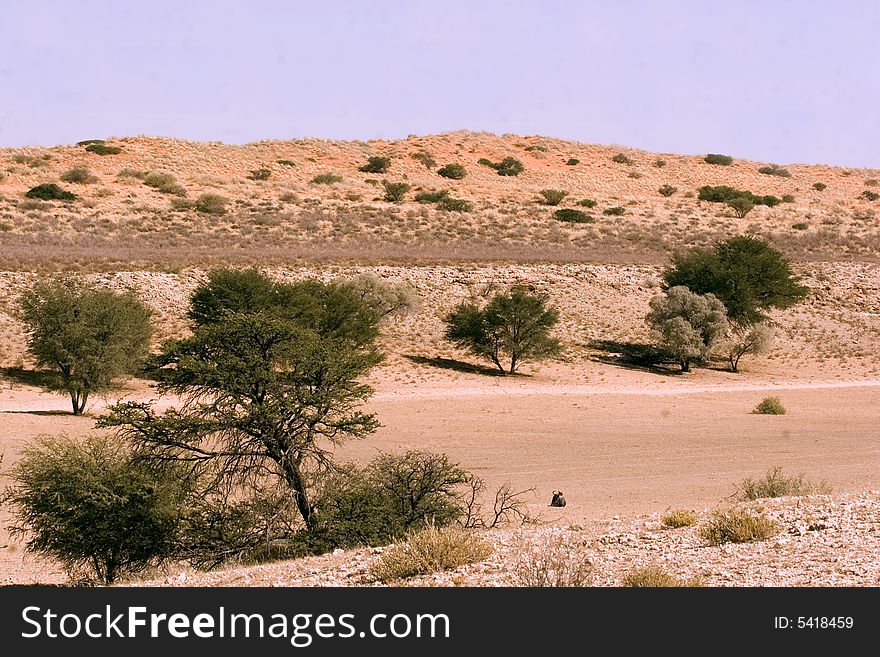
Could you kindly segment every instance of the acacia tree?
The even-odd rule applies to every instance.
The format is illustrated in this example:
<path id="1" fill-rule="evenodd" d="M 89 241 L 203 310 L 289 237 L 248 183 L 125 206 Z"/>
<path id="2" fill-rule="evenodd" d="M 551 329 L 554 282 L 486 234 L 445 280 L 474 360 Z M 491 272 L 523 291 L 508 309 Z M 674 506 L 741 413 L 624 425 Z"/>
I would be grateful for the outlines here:
<path id="1" fill-rule="evenodd" d="M 760 322 L 750 326 L 731 325 L 729 333 L 725 342 L 724 352 L 727 356 L 731 372 L 737 372 L 740 359 L 747 354 L 762 354 L 768 351 L 773 338 L 773 330 L 767 322 Z"/>
<path id="2" fill-rule="evenodd" d="M 382 359 L 374 344 L 378 333 L 379 313 L 365 304 L 351 285 L 310 280 L 292 284 L 274 283 L 255 285 L 254 272 L 244 272 L 238 289 L 250 287 L 258 291 L 254 298 L 228 310 L 216 286 L 220 280 L 227 287 L 235 276 L 227 271 L 206 281 L 194 294 L 192 299 L 214 299 L 199 316 L 190 338 L 169 342 L 153 365 L 160 393 L 173 392 L 183 400 L 180 407 L 159 412 L 148 403 L 117 404 L 101 422 L 132 442 L 140 457 L 158 461 L 184 461 L 208 476 L 212 491 L 229 489 L 269 479 L 284 482 L 293 494 L 298 512 L 309 531 L 316 526 L 310 492 L 319 476 L 331 466 L 332 446 L 370 434 L 378 425 L 373 415 L 359 411 L 359 405 L 371 395 L 372 389 L 358 379 Z"/>
<path id="3" fill-rule="evenodd" d="M 547 299 L 542 295 L 532 294 L 521 288 L 514 288 L 505 293 L 497 293 L 483 309 L 473 302 L 465 302 L 458 305 L 444 318 L 446 339 L 478 356 L 489 359 L 505 374 L 505 368 L 500 360 L 506 355 L 510 358 L 507 373 L 514 374 L 521 361 L 529 359 L 536 360 L 559 354 L 561 347 L 560 341 L 550 336 L 549 332 L 558 322 L 558 310 L 547 306 Z"/>
<path id="4" fill-rule="evenodd" d="M 105 289 L 94 289 L 72 280 L 57 280 L 38 284 L 22 295 L 20 302 L 20 318 L 29 330 L 28 349 L 39 367 L 50 368 L 54 375 L 48 379 L 48 389 L 69 394 L 74 415 L 81 416 L 91 394 L 111 388 L 119 377 L 134 372 L 147 356 L 151 334 L 150 311 L 133 293 L 120 293 Z"/>
<path id="5" fill-rule="evenodd" d="M 682 372 L 689 372 L 692 359 L 707 357 L 727 332 L 728 326 L 724 305 L 713 294 L 701 295 L 693 293 L 684 286 L 677 286 L 669 289 L 665 295 L 656 295 L 650 302 L 651 310 L 645 320 L 659 337 L 662 347 L 678 360 Z"/>

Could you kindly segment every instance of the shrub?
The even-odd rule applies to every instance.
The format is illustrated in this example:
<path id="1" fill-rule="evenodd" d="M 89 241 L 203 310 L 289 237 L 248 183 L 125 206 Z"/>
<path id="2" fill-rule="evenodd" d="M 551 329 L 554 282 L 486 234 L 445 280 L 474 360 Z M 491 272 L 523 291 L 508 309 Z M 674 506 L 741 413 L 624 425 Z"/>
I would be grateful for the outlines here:
<path id="1" fill-rule="evenodd" d="M 873 187 L 878 185 L 878 180 L 876 179 L 867 179 L 863 182 L 866 186 Z"/>
<path id="2" fill-rule="evenodd" d="M 766 175 L 770 175 L 782 177 L 790 177 L 791 175 L 787 169 L 780 167 L 775 164 L 758 168 L 758 172 Z"/>
<path id="3" fill-rule="evenodd" d="M 414 198 L 415 201 L 421 203 L 436 203 L 441 200 L 449 197 L 449 192 L 446 190 L 440 190 L 438 191 L 426 191 L 417 193 Z"/>
<path id="4" fill-rule="evenodd" d="M 42 183 L 28 190 L 25 195 L 28 198 L 44 200 L 53 200 L 72 201 L 77 198 L 74 194 L 65 190 L 54 183 Z"/>
<path id="5" fill-rule="evenodd" d="M 359 171 L 367 173 L 383 173 L 387 171 L 391 162 L 390 158 L 379 156 L 369 156 L 368 162 L 359 168 Z"/>
<path id="6" fill-rule="evenodd" d="M 149 173 L 142 171 L 126 167 L 120 170 L 117 174 L 117 178 L 130 178 L 139 180 L 144 181 L 148 174 Z"/>
<path id="7" fill-rule="evenodd" d="M 178 183 L 174 175 L 168 172 L 160 171 L 149 171 L 144 178 L 144 184 L 157 190 L 162 193 L 180 196 L 186 196 L 186 189 Z"/>
<path id="8" fill-rule="evenodd" d="M 98 178 L 92 174 L 90 170 L 86 167 L 75 167 L 61 174 L 60 179 L 65 182 L 80 184 L 92 184 L 97 182 Z"/>
<path id="9" fill-rule="evenodd" d="M 802 230 L 806 230 L 809 228 L 809 224 L 805 222 L 798 222 L 794 224 L 793 223 L 792 228 L 795 230 L 804 231 Z"/>
<path id="10" fill-rule="evenodd" d="M 812 187 L 817 191 L 824 191 L 827 187 L 827 185 L 823 183 L 819 182 L 815 183 L 814 183 Z"/>
<path id="11" fill-rule="evenodd" d="M 603 215 L 614 216 L 620 216 L 624 215 L 626 211 L 625 208 L 618 206 L 613 206 L 603 210 Z"/>
<path id="12" fill-rule="evenodd" d="M 701 200 L 712 202 L 726 203 L 736 198 L 746 198 L 756 205 L 766 205 L 772 207 L 779 204 L 781 200 L 775 196 L 769 195 L 761 196 L 755 195 L 748 191 L 740 190 L 727 186 L 705 186 L 700 188 L 698 198 Z"/>
<path id="13" fill-rule="evenodd" d="M 657 168 L 661 168 L 665 166 L 666 166 L 666 161 L 663 159 L 658 157 L 658 158 L 653 161 L 652 165 Z"/>
<path id="14" fill-rule="evenodd" d="M 594 221 L 593 217 L 580 210 L 569 208 L 564 208 L 555 211 L 554 216 L 557 220 L 572 223 L 591 223 Z"/>
<path id="15" fill-rule="evenodd" d="M 296 166 L 295 162 L 292 161 L 287 159 L 280 159 L 282 160 L 277 160 L 276 163 L 284 166 L 291 167 L 292 167 Z"/>
<path id="16" fill-rule="evenodd" d="M 464 212 L 469 212 L 473 209 L 473 205 L 470 201 L 448 197 L 445 197 L 440 199 L 437 203 L 438 208 L 445 211 Z"/>
<path id="17" fill-rule="evenodd" d="M 551 189 L 544 189 L 539 192 L 542 198 L 542 202 L 544 205 L 555 206 L 562 202 L 566 196 L 569 196 L 567 191 Z"/>
<path id="18" fill-rule="evenodd" d="M 114 155 L 122 152 L 122 148 L 114 146 L 108 146 L 102 142 L 103 143 L 94 143 L 90 144 L 85 147 L 85 151 L 101 155 Z"/>
<path id="19" fill-rule="evenodd" d="M 580 160 L 576 158 L 569 158 L 566 162 L 567 167 L 568 166 L 575 166 L 579 164 Z"/>
<path id="20" fill-rule="evenodd" d="M 740 323 L 734 322 L 728 335 L 725 339 L 723 352 L 727 357 L 731 372 L 737 372 L 740 358 L 747 354 L 763 354 L 769 350 L 773 337 L 773 330 L 768 322 L 761 321 L 753 323 Z"/>
<path id="21" fill-rule="evenodd" d="M 418 161 L 423 164 L 426 168 L 433 169 L 436 165 L 436 161 L 432 155 L 428 152 L 423 150 L 415 153 L 411 155 L 412 158 Z"/>
<path id="22" fill-rule="evenodd" d="M 639 179 L 643 176 L 640 172 L 636 171 L 631 171 L 628 173 L 628 177 L 632 179 Z"/>
<path id="23" fill-rule="evenodd" d="M 706 587 L 705 580 L 699 577 L 684 579 L 671 575 L 659 566 L 655 565 L 638 567 L 630 571 L 624 578 L 622 582 L 622 586 L 627 587 L 646 587 L 650 588 L 669 587 Z"/>
<path id="24" fill-rule="evenodd" d="M 659 188 L 658 192 L 664 197 L 670 197 L 678 191 L 677 188 L 668 184 L 665 184 Z"/>
<path id="25" fill-rule="evenodd" d="M 577 205 L 589 208 L 593 208 L 597 206 L 597 201 L 590 199 L 583 199 L 579 201 L 578 200 Z"/>
<path id="26" fill-rule="evenodd" d="M 766 540 L 776 534 L 779 530 L 777 524 L 769 518 L 754 514 L 747 510 L 732 508 L 727 510 L 719 509 L 714 512 L 707 525 L 701 528 L 700 535 L 711 545 L 720 545 L 726 543 L 740 543 Z"/>
<path id="27" fill-rule="evenodd" d="M 530 152 L 535 151 L 545 153 L 543 152 L 548 152 L 548 147 L 541 145 L 532 145 L 525 147 L 524 151 Z"/>
<path id="28" fill-rule="evenodd" d="M 808 481 L 803 473 L 796 476 L 787 476 L 783 474 L 782 468 L 777 466 L 769 469 L 762 478 L 756 480 L 750 477 L 743 480 L 738 486 L 738 498 L 748 501 L 759 499 L 820 494 L 827 494 L 831 492 L 830 487 L 824 482 L 815 483 Z"/>
<path id="29" fill-rule="evenodd" d="M 463 179 L 466 175 L 467 171 L 463 165 L 456 163 L 448 164 L 438 170 L 437 174 L 445 178 L 456 180 Z"/>
<path id="30" fill-rule="evenodd" d="M 401 182 L 393 183 L 387 181 L 383 181 L 383 185 L 385 190 L 384 200 L 393 203 L 398 203 L 403 201 L 407 192 L 409 192 L 411 188 L 410 184 Z"/>
<path id="31" fill-rule="evenodd" d="M 704 161 L 709 164 L 716 165 L 727 166 L 733 164 L 733 158 L 727 155 L 719 154 L 708 154 L 704 157 Z"/>
<path id="32" fill-rule="evenodd" d="M 759 414 L 782 415 L 786 414 L 786 410 L 781 402 L 780 397 L 768 396 L 757 405 L 753 411 L 754 414 Z"/>
<path id="33" fill-rule="evenodd" d="M 880 199 L 880 194 L 868 190 L 864 190 L 860 195 L 860 197 L 872 202 Z"/>
<path id="34" fill-rule="evenodd" d="M 76 142 L 76 146 L 87 146 L 93 144 L 104 144 L 106 140 L 100 139 L 87 139 L 89 140 L 84 140 Z"/>
<path id="35" fill-rule="evenodd" d="M 516 585 L 528 587 L 585 587 L 592 583 L 593 565 L 587 553 L 579 548 L 578 542 L 571 542 L 564 536 L 556 536 L 547 543 L 537 546 L 527 544 L 516 546 L 512 570 Z"/>
<path id="36" fill-rule="evenodd" d="M 405 540 L 394 544 L 385 550 L 381 556 L 370 568 L 371 575 L 378 581 L 385 582 L 453 569 L 462 565 L 484 561 L 492 552 L 492 547 L 473 531 L 455 527 L 447 527 L 439 528 L 431 524 L 423 530 L 409 534 Z"/>
<path id="37" fill-rule="evenodd" d="M 28 551 L 58 559 L 73 577 L 85 571 L 99 581 L 107 584 L 142 571 L 168 557 L 172 551 L 184 493 L 181 477 L 173 472 L 152 469 L 136 459 L 115 440 L 104 437 L 90 437 L 81 442 L 70 438 L 48 436 L 25 448 L 21 459 L 10 473 L 13 483 L 9 495 L 17 522 L 14 533 L 25 538 Z"/>
<path id="38" fill-rule="evenodd" d="M 650 306 L 651 310 L 646 317 L 646 322 L 659 339 L 663 349 L 677 360 L 683 373 L 689 371 L 691 360 L 699 358 L 706 358 L 727 332 L 728 326 L 724 305 L 713 294 L 701 295 L 691 292 L 686 286 L 676 286 L 668 289 L 665 295 L 658 295 L 651 299 Z"/>
<path id="39" fill-rule="evenodd" d="M 190 199 L 186 198 L 173 198 L 171 201 L 171 209 L 174 211 L 185 211 L 194 210 L 196 202 Z"/>
<path id="40" fill-rule="evenodd" d="M 697 515 L 691 511 L 676 509 L 678 510 L 672 510 L 662 516 L 661 521 L 662 525 L 669 528 L 679 528 L 692 526 L 696 524 L 698 520 Z"/>
<path id="41" fill-rule="evenodd" d="M 728 201 L 727 204 L 734 212 L 738 218 L 744 218 L 754 207 L 754 203 L 746 197 L 737 197 Z"/>
<path id="42" fill-rule="evenodd" d="M 324 184 L 329 185 L 337 183 L 343 180 L 342 176 L 330 173 L 323 173 L 325 174 L 320 174 L 314 177 L 311 181 L 314 184 Z"/>
<path id="43" fill-rule="evenodd" d="M 790 194 L 787 194 L 782 196 L 781 202 L 784 203 L 792 203 L 796 200 L 794 196 Z"/>
<path id="44" fill-rule="evenodd" d="M 622 153 L 618 153 L 611 158 L 614 163 L 626 165 L 631 165 L 634 163 L 632 159 Z"/>
<path id="45" fill-rule="evenodd" d="M 518 160 L 512 157 L 506 157 L 500 163 L 496 163 L 484 158 L 482 158 L 477 162 L 482 165 L 487 166 L 495 170 L 499 175 L 506 176 L 518 176 L 524 169 L 524 165 Z"/>
<path id="46" fill-rule="evenodd" d="M 264 168 L 260 168 L 262 169 L 252 170 L 250 177 L 251 179 L 257 181 L 267 180 L 271 175 L 271 170 Z"/>
<path id="47" fill-rule="evenodd" d="M 212 193 L 204 193 L 197 198 L 195 202 L 194 209 L 201 213 L 216 215 L 222 215 L 226 213 L 226 207 L 228 199 L 220 195 Z"/>

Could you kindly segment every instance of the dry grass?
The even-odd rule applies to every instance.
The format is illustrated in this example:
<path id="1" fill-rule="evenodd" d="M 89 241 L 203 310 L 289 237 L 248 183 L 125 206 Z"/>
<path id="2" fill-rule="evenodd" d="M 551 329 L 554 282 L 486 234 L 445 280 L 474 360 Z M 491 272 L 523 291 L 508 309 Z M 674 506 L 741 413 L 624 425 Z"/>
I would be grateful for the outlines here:
<path id="1" fill-rule="evenodd" d="M 634 568 L 623 577 L 622 586 L 635 588 L 646 587 L 650 588 L 683 587 L 706 587 L 706 580 L 700 577 L 682 578 L 667 573 L 662 567 L 655 565 Z"/>
<path id="2" fill-rule="evenodd" d="M 565 536 L 551 537 L 547 543 L 536 545 L 523 543 L 517 546 L 514 559 L 511 568 L 516 585 L 528 587 L 582 587 L 591 585 L 593 565 L 588 555 L 575 544 L 571 543 Z"/>
<path id="3" fill-rule="evenodd" d="M 782 415 L 786 414 L 786 410 L 782 403 L 780 398 L 775 396 L 768 396 L 757 405 L 753 411 L 754 414 L 771 415 Z"/>
<path id="4" fill-rule="evenodd" d="M 388 547 L 370 569 L 371 576 L 378 581 L 386 582 L 453 569 L 462 565 L 479 562 L 487 558 L 492 551 L 492 547 L 476 532 L 453 526 L 438 528 L 431 525 L 424 529 L 410 534 L 405 539 Z"/>
<path id="5" fill-rule="evenodd" d="M 667 512 L 661 518 L 661 522 L 665 528 L 679 528 L 693 526 L 698 522 L 698 518 L 696 514 L 690 511 L 678 509 Z"/>
<path id="6" fill-rule="evenodd" d="M 778 533 L 779 527 L 774 521 L 764 516 L 756 514 L 746 509 L 731 508 L 716 510 L 706 525 L 701 528 L 701 536 L 711 545 L 720 545 L 726 543 L 742 543 L 766 540 Z"/>
<path id="7" fill-rule="evenodd" d="M 758 499 L 819 494 L 831 494 L 831 487 L 825 482 L 812 482 L 806 479 L 804 472 L 794 477 L 783 474 L 782 467 L 771 467 L 762 478 L 754 479 L 750 477 L 742 481 L 739 485 L 739 497 L 744 500 L 754 500 Z"/>

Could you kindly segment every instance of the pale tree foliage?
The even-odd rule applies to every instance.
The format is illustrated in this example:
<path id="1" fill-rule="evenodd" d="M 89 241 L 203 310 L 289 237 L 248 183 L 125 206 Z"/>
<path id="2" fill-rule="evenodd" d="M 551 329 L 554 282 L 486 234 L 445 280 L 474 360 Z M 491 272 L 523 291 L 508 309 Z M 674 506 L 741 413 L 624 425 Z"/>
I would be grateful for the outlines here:
<path id="1" fill-rule="evenodd" d="M 737 372 L 741 357 L 748 354 L 757 355 L 765 353 L 769 350 L 773 340 L 774 331 L 768 322 L 760 322 L 756 324 L 743 326 L 732 324 L 728 335 L 724 343 L 724 352 L 728 359 L 731 372 Z"/>
<path id="2" fill-rule="evenodd" d="M 682 372 L 688 372 L 693 360 L 707 358 L 728 332 L 728 324 L 726 310 L 722 302 L 711 294 L 701 295 L 693 293 L 686 286 L 676 286 L 671 288 L 664 294 L 655 296 L 650 302 L 651 310 L 647 316 L 646 321 L 658 337 L 663 348 L 679 362 Z"/>
<path id="3" fill-rule="evenodd" d="M 393 315 L 406 314 L 414 311 L 418 305 L 418 294 L 410 285 L 389 283 L 369 274 L 363 274 L 350 279 L 348 283 L 354 292 L 359 296 L 366 306 L 376 311 L 382 318 Z"/>

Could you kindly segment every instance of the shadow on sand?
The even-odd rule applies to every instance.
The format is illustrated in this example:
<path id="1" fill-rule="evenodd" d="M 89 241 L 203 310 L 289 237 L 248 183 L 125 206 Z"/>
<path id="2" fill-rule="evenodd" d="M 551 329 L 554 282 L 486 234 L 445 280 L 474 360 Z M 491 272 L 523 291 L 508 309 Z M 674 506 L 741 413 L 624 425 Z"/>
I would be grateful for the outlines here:
<path id="1" fill-rule="evenodd" d="M 441 358 L 430 358 L 422 356 L 408 355 L 404 355 L 409 361 L 419 364 L 466 373 L 476 374 L 495 377 L 506 376 L 496 368 L 459 361 L 453 359 Z"/>
<path id="2" fill-rule="evenodd" d="M 626 369 L 642 371 L 664 376 L 680 376 L 681 372 L 670 367 L 668 359 L 654 346 L 649 344 L 624 342 L 609 340 L 597 340 L 589 343 L 588 347 L 596 351 L 590 358 L 595 361 Z"/>

